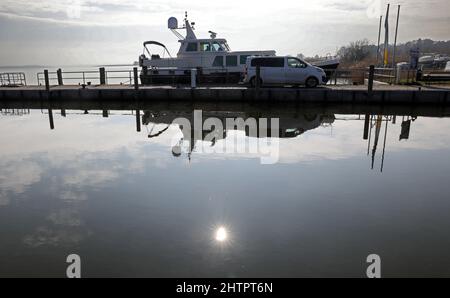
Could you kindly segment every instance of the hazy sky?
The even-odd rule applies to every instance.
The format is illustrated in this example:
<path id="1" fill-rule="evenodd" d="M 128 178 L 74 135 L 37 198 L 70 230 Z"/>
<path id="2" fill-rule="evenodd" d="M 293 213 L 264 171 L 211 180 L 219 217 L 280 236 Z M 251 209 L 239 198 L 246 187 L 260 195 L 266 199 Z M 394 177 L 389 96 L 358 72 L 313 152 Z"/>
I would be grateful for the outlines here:
<path id="1" fill-rule="evenodd" d="M 366 38 L 375 43 L 377 38 L 378 25 L 380 13 L 385 14 L 386 0 L 318 0 L 314 1 L 292 0 L 265 1 L 261 0 L 194 1 L 178 0 L 165 1 L 141 0 L 0 0 L 0 65 L 27 65 L 34 64 L 60 65 L 129 63 L 135 61 L 142 50 L 142 41 L 147 40 L 157 40 L 166 44 L 174 56 L 178 49 L 177 39 L 167 28 L 167 20 L 171 15 L 183 20 L 184 10 L 188 11 L 190 21 L 196 22 L 196 32 L 199 37 L 208 37 L 208 29 L 217 32 L 219 37 L 227 38 L 232 50 L 276 50 L 278 54 L 292 54 L 303 53 L 307 55 L 335 53 L 337 48 L 354 40 Z M 392 41 L 394 32 L 397 4 L 402 4 L 399 38 L 399 42 L 420 38 L 432 38 L 438 40 L 450 40 L 450 0 L 398 0 L 389 1 L 392 5 L 390 20 Z"/>

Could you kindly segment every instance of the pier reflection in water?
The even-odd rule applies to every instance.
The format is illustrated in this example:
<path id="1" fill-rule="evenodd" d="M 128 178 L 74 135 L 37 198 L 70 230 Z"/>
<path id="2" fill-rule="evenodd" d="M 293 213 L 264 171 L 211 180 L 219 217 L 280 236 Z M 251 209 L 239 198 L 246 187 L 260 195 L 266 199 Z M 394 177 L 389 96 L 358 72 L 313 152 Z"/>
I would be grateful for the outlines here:
<path id="1" fill-rule="evenodd" d="M 237 131 L 242 130 L 247 138 L 271 137 L 272 129 L 268 126 L 264 136 L 260 136 L 261 131 L 259 127 L 252 133 L 247 121 L 242 127 L 235 126 L 229 129 L 226 123 L 227 119 L 242 119 L 246 121 L 254 117 L 243 112 L 209 111 L 205 113 L 201 111 L 202 122 L 197 132 L 195 126 L 194 111 L 164 111 L 138 110 L 131 111 L 113 112 L 113 115 L 134 116 L 136 121 L 136 131 L 141 133 L 141 126 L 145 126 L 148 139 L 158 138 L 172 127 L 180 129 L 181 135 L 178 142 L 172 148 L 172 153 L 175 158 L 181 156 L 180 145 L 184 140 L 188 141 L 189 146 L 187 154 L 189 160 L 197 142 L 205 141 L 205 136 L 215 131 L 216 135 L 212 142 L 211 146 L 215 146 L 216 141 L 227 138 L 227 131 Z M 381 144 L 380 169 L 382 173 L 384 166 L 384 159 L 386 151 L 386 145 L 389 125 L 396 126 L 398 115 L 373 115 L 369 114 L 349 115 L 339 115 L 337 119 L 335 115 L 301 114 L 297 111 L 289 116 L 279 117 L 275 114 L 266 116 L 278 119 L 278 131 L 275 138 L 295 138 L 312 129 L 329 127 L 331 136 L 334 121 L 347 121 L 364 122 L 363 131 L 363 140 L 367 140 L 367 155 L 371 157 L 371 169 L 374 169 L 376 155 Z M 417 116 L 402 116 L 401 117 L 401 130 L 398 141 L 409 140 L 411 125 L 417 118 Z M 218 119 L 222 124 L 222 131 L 204 129 L 204 120 L 210 118 Z M 181 125 L 174 122 L 181 117 L 192 123 L 187 136 Z M 99 115 L 100 111 L 70 111 L 71 115 Z M 50 129 L 54 130 L 53 109 L 48 109 L 48 116 Z M 112 114 L 109 110 L 101 111 L 102 117 L 107 118 Z M 61 116 L 66 118 L 66 110 L 62 109 Z"/>
<path id="2" fill-rule="evenodd" d="M 0 169 L 0 276 L 65 276 L 66 255 L 77 253 L 83 259 L 83 276 L 273 277 L 284 276 L 365 276 L 365 258 L 373 252 L 382 256 L 384 276 L 421 276 L 450 275 L 449 200 L 450 186 L 447 181 L 450 173 L 450 119 L 400 113 L 387 114 L 375 109 L 369 113 L 353 114 L 337 113 L 332 109 L 262 109 L 257 108 L 223 109 L 219 107 L 202 110 L 202 125 L 188 130 L 173 121 L 180 118 L 194 122 L 194 108 L 172 106 L 168 108 L 134 107 L 128 110 L 19 109 L 2 109 L 0 124 L 2 139 Z M 229 144 L 250 144 L 257 139 L 275 139 L 278 157 L 274 164 L 261 164 L 261 152 L 226 150 Z M 279 119 L 276 132 L 270 120 L 265 132 L 244 127 L 229 129 L 227 119 L 255 119 L 258 126 L 262 119 Z M 204 119 L 219 119 L 212 130 L 203 130 Z M 202 150 L 208 148 L 225 147 L 225 150 Z"/>

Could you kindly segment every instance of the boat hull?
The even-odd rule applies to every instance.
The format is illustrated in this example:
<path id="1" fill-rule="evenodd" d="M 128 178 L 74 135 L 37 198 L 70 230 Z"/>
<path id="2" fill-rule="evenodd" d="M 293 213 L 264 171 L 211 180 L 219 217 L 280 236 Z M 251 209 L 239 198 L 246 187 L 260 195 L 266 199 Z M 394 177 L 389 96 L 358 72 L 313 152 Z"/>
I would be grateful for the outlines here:
<path id="1" fill-rule="evenodd" d="M 141 73 L 140 77 L 142 85 L 168 84 L 172 85 L 183 84 L 191 84 L 191 73 L 187 71 L 183 73 L 172 74 L 148 73 Z M 242 73 L 238 72 L 220 73 L 214 73 L 204 74 L 200 72 L 197 74 L 196 81 L 199 84 L 205 85 L 210 84 L 237 84 L 242 81 Z"/>
<path id="2" fill-rule="evenodd" d="M 339 63 L 331 63 L 333 64 L 328 64 L 320 66 L 318 65 L 314 65 L 316 66 L 323 69 L 324 70 L 326 74 L 327 80 L 328 81 L 332 78 L 335 72 L 339 65 Z"/>

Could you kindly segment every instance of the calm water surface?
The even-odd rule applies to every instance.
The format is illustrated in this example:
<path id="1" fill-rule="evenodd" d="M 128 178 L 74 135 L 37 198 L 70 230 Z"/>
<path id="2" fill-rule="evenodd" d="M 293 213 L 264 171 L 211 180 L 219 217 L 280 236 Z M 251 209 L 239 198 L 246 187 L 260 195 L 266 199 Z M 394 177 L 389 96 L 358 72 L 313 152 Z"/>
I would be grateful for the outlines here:
<path id="1" fill-rule="evenodd" d="M 382 257 L 382 276 L 450 276 L 450 118 L 370 115 L 369 138 L 364 140 L 364 115 L 304 114 L 300 110 L 270 115 L 279 118 L 281 135 L 276 144 L 278 163 L 262 164 L 262 152 L 207 152 L 197 149 L 208 143 L 197 140 L 192 147 L 177 125 L 170 124 L 176 117 L 192 115 L 192 110 L 164 111 L 140 111 L 140 133 L 136 128 L 135 112 L 125 110 L 109 112 L 107 117 L 100 111 L 67 110 L 63 117 L 60 110 L 53 110 L 54 129 L 50 129 L 48 110 L 2 110 L 0 121 L 0 276 L 46 276 L 65 277 L 67 255 L 74 253 L 81 255 L 83 277 L 114 276 L 174 277 L 365 277 L 366 257 L 374 252 Z M 204 114 L 220 117 L 258 117 L 246 111 L 228 112 L 219 109 Z M 226 131 L 227 139 L 234 138 L 237 143 L 254 142 L 256 138 L 247 137 L 245 131 Z M 219 140 L 214 146 L 229 146 Z"/>

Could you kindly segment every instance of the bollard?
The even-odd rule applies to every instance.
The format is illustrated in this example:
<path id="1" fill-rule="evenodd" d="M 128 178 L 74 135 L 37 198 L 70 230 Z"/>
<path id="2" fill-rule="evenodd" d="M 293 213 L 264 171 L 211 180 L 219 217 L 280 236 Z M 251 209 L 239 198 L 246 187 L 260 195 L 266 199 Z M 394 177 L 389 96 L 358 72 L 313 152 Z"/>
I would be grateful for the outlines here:
<path id="1" fill-rule="evenodd" d="M 63 70 L 59 69 L 57 71 L 57 77 L 58 85 L 61 86 L 63 85 L 62 71 Z"/>
<path id="2" fill-rule="evenodd" d="M 257 90 L 261 87 L 260 84 L 261 81 L 260 76 L 261 78 L 260 73 L 260 65 L 257 65 L 256 68 L 256 74 L 255 83 L 255 87 Z"/>
<path id="3" fill-rule="evenodd" d="M 61 109 L 61 115 L 62 117 L 66 117 L 66 110 L 65 109 Z"/>
<path id="4" fill-rule="evenodd" d="M 197 86 L 197 69 L 191 69 L 191 88 L 196 88 Z"/>
<path id="5" fill-rule="evenodd" d="M 397 65 L 396 67 L 396 71 L 395 82 L 398 86 L 399 85 L 401 80 L 401 67 Z"/>
<path id="6" fill-rule="evenodd" d="M 139 89 L 138 72 L 138 71 L 137 67 L 135 67 L 133 68 L 134 78 L 134 89 L 137 90 Z"/>
<path id="7" fill-rule="evenodd" d="M 374 65 L 370 65 L 369 71 L 368 88 L 368 92 L 371 96 L 372 95 L 373 87 L 374 77 L 375 67 Z"/>
<path id="8" fill-rule="evenodd" d="M 45 90 L 48 91 L 50 90 L 49 79 L 49 75 L 48 70 L 44 70 L 45 87 Z"/>
<path id="9" fill-rule="evenodd" d="M 102 117 L 104 118 L 108 118 L 109 117 L 109 113 L 108 110 L 103 110 L 102 113 Z"/>
<path id="10" fill-rule="evenodd" d="M 100 78 L 100 85 L 106 85 L 106 72 L 104 67 L 100 67 L 102 68 L 99 68 Z"/>

